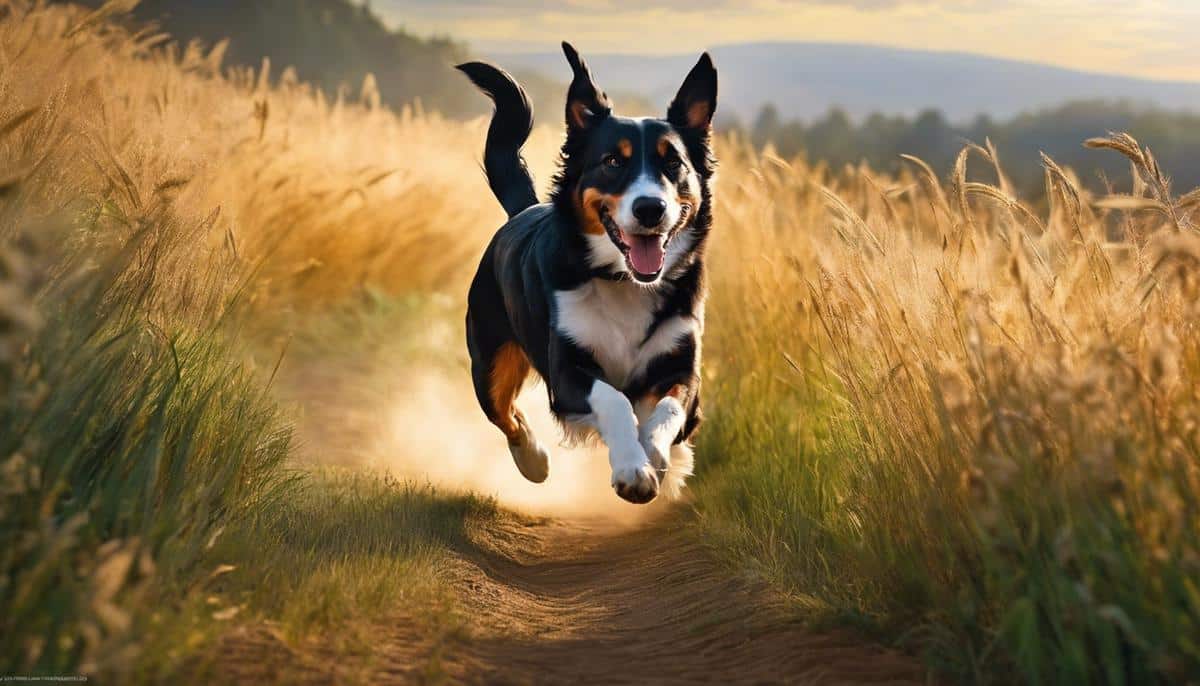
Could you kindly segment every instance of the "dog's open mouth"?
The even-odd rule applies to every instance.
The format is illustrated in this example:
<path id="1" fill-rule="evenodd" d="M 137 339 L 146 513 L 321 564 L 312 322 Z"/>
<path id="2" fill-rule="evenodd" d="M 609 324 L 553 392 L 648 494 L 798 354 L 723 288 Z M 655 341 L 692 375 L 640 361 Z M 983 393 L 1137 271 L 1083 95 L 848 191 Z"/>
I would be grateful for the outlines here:
<path id="1" fill-rule="evenodd" d="M 650 277 L 642 280 L 652 280 L 657 277 L 663 267 L 665 256 L 665 235 L 629 235 L 621 232 L 621 240 L 630 246 L 626 254 L 626 259 L 637 277 Z"/>
<path id="2" fill-rule="evenodd" d="M 664 266 L 666 247 L 675 232 L 648 234 L 631 234 L 619 228 L 606 211 L 602 210 L 600 214 L 604 226 L 610 238 L 622 253 L 629 270 L 637 280 L 646 283 L 654 282 L 661 273 Z"/>

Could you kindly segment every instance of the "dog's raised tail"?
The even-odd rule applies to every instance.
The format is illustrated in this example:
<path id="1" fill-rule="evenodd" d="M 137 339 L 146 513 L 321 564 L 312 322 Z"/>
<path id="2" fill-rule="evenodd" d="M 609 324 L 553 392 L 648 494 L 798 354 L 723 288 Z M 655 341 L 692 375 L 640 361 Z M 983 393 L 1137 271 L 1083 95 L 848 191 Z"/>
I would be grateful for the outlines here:
<path id="1" fill-rule="evenodd" d="M 533 119 L 532 107 L 524 90 L 508 73 L 490 64 L 479 62 L 469 62 L 456 66 L 481 90 L 493 100 L 495 109 L 488 131 L 484 155 L 484 166 L 490 187 L 510 218 L 538 202 L 532 177 L 520 152 L 532 129 Z"/>

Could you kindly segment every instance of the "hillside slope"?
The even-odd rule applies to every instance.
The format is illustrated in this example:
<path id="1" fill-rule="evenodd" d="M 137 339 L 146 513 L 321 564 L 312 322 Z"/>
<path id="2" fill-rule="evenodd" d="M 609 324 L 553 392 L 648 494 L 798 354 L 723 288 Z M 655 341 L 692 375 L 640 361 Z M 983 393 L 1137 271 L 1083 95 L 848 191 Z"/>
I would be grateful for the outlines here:
<path id="1" fill-rule="evenodd" d="M 316 85 L 330 98 L 344 88 L 357 95 L 368 74 L 374 75 L 381 101 L 395 109 L 420 102 L 423 107 L 457 119 L 490 113 L 490 105 L 452 66 L 472 57 L 469 46 L 448 37 L 420 37 L 385 23 L 369 6 L 345 0 L 260 0 L 245 2 L 238 0 L 142 0 L 131 15 L 138 22 L 154 25 L 182 45 L 197 40 L 209 47 L 228 40 L 224 55 L 224 65 L 257 68 L 268 58 L 277 77 L 285 67 L 293 67 L 300 81 Z M 537 73 L 516 69 L 517 76 L 527 89 L 540 122 L 557 121 L 561 118 L 568 71 L 560 55 L 556 55 L 556 61 Z M 650 114 L 649 101 L 633 91 L 617 89 L 614 94 L 627 114 Z M 83 4 L 97 6 L 100 0 L 83 0 Z"/>
<path id="2" fill-rule="evenodd" d="M 424 39 L 388 27 L 369 8 L 341 0 L 210 0 L 200 3 L 183 0 L 145 0 L 134 10 L 137 19 L 158 22 L 166 32 L 184 41 L 196 37 L 209 44 L 228 38 L 227 63 L 258 67 L 267 55 L 277 67 L 294 66 L 301 80 L 313 83 L 332 94 L 343 84 L 359 87 L 368 72 L 375 74 L 383 100 L 396 107 L 420 98 L 424 105 L 454 115 L 481 111 L 471 92 L 454 73 L 450 66 L 466 58 L 466 47 L 447 38 Z"/>

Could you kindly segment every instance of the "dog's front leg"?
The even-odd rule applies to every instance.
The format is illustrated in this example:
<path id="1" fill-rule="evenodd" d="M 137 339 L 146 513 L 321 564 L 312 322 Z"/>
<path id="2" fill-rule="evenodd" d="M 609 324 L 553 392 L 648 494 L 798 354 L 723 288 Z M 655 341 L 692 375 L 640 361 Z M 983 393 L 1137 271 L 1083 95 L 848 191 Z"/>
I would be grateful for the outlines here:
<path id="1" fill-rule="evenodd" d="M 639 440 L 645 451 L 661 482 L 670 465 L 671 448 L 685 425 L 687 417 L 685 406 L 689 389 L 685 384 L 676 384 L 663 394 L 651 393 L 639 400 L 636 413 L 639 420 Z"/>
<path id="2" fill-rule="evenodd" d="M 552 353 L 551 374 L 548 380 L 553 412 L 568 422 L 580 424 L 597 432 L 608 448 L 612 477 L 611 485 L 621 498 L 637 504 L 648 503 L 658 495 L 659 481 L 640 440 L 637 419 L 631 402 L 622 392 L 600 378 L 598 373 L 587 372 L 586 358 L 579 358 L 577 352 L 565 344 L 556 353 Z"/>
<path id="3" fill-rule="evenodd" d="M 592 420 L 596 429 L 609 449 L 609 457 L 612 470 L 612 485 L 619 496 L 633 503 L 648 503 L 658 495 L 659 482 L 654 469 L 639 438 L 639 431 L 636 416 L 629 400 L 623 393 L 598 378 L 594 383 L 587 399 L 592 409 Z"/>

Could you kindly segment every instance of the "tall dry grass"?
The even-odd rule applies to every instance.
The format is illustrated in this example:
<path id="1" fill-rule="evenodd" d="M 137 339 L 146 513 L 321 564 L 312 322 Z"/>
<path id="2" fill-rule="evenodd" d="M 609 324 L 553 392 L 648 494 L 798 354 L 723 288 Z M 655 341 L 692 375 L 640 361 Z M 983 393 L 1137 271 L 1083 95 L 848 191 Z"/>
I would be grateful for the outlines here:
<path id="1" fill-rule="evenodd" d="M 304 419 L 291 400 L 281 409 L 275 376 L 287 337 L 308 323 L 302 314 L 360 297 L 371 283 L 394 294 L 454 287 L 459 264 L 502 214 L 459 194 L 487 192 L 466 143 L 483 129 L 450 125 L 434 115 L 383 111 L 371 89 L 329 103 L 284 72 L 221 70 L 221 49 L 171 48 L 162 36 L 132 32 L 119 24 L 125 3 L 112 2 L 95 12 L 17 0 L 0 5 L 0 443 L 0 636 L 0 670 L 9 675 L 84 674 L 110 681 L 173 679 L 231 618 L 295 618 L 298 625 L 347 621 L 346 612 L 366 611 L 399 570 L 408 569 L 416 587 L 432 584 L 443 540 L 491 505 L 369 483 L 388 506 L 362 510 L 363 498 L 346 498 L 340 478 L 297 479 L 284 462 L 295 455 L 291 428 Z M 285 526 L 295 509 L 311 506 L 337 517 L 357 516 L 358 534 L 341 538 L 348 550 L 325 548 Z M 287 586 L 321 590 L 291 594 L 283 604 L 253 581 L 267 575 L 265 557 L 288 561 Z M 396 528 L 403 517 L 430 525 Z M 374 541 L 393 540 L 390 558 Z"/>
<path id="2" fill-rule="evenodd" d="M 1071 174 L 1045 159 L 1050 204 L 1033 208 L 1014 199 L 992 149 L 969 147 L 953 179 L 940 181 L 916 160 L 896 179 L 858 168 L 811 167 L 723 139 L 705 376 L 710 421 L 702 429 L 695 503 L 716 547 L 840 613 L 895 632 L 965 678 L 1017 673 L 1029 681 L 1173 681 L 1197 671 L 1198 570 L 1195 380 L 1200 368 L 1194 333 L 1197 192 L 1181 196 L 1133 140 L 1117 137 L 1103 144 L 1132 159 L 1132 181 L 1104 199 L 1087 195 Z M 147 630 L 149 600 L 173 568 L 180 589 L 221 550 L 252 567 L 255 557 L 229 543 L 264 531 L 293 588 L 323 588 L 311 607 L 269 608 L 275 600 L 250 597 L 245 607 L 312 618 L 314 606 L 362 609 L 333 590 L 363 576 L 353 565 L 324 576 L 305 570 L 334 564 L 323 555 L 296 556 L 287 522 L 316 515 L 306 505 L 274 511 L 266 497 L 287 484 L 279 463 L 289 453 L 277 398 L 302 404 L 291 418 L 307 436 L 312 423 L 342 417 L 307 411 L 323 383 L 290 398 L 288 338 L 299 336 L 307 372 L 329 350 L 355 350 L 354 360 L 331 367 L 366 384 L 395 372 L 408 347 L 378 355 L 342 343 L 359 338 L 417 340 L 456 317 L 476 256 L 502 217 L 478 167 L 484 122 L 457 124 L 427 113 L 381 109 L 370 84 L 329 102 L 284 71 L 222 71 L 219 49 L 175 48 L 110 23 L 118 2 L 96 14 L 17 1 L 0 8 L 0 390 L 5 393 L 0 568 L 3 598 L 4 672 L 73 670 L 122 677 L 137 673 L 138 632 Z M 527 156 L 545 180 L 560 133 L 538 129 Z M 390 526 L 368 513 L 383 509 L 350 502 L 356 527 Z M 372 307 L 399 297 L 401 316 L 372 319 Z M 383 528 L 364 535 L 366 553 L 378 553 Z M 380 597 L 378 579 L 360 584 L 363 598 Z M 459 535 L 438 519 L 424 528 Z"/>
<path id="3" fill-rule="evenodd" d="M 4 178 L 0 209 L 0 318 L 5 338 L 0 368 L 4 400 L 0 407 L 0 467 L 5 475 L 0 510 L 0 635 L 0 669 L 10 676 L 81 674 L 127 679 L 139 652 L 135 635 L 158 630 L 150 612 L 152 581 L 195 569 L 212 539 L 238 512 L 276 497 L 286 485 L 280 471 L 291 434 L 256 375 L 237 360 L 230 343 L 218 329 L 243 279 L 231 258 L 204 245 L 213 222 L 178 210 L 163 179 L 168 150 L 151 151 L 134 135 L 143 121 L 112 125 L 107 97 L 123 100 L 104 80 L 120 60 L 134 61 L 139 43 L 78 13 L 8 5 L 0 22 L 0 153 Z"/>
<path id="4" fill-rule="evenodd" d="M 1070 171 L 1043 157 L 1049 205 L 1035 208 L 1014 198 L 993 148 L 967 145 L 945 184 L 915 158 L 900 178 L 886 178 L 865 167 L 829 170 L 742 149 L 725 155 L 708 352 L 710 415 L 700 451 L 712 469 L 703 476 L 697 501 L 704 520 L 726 543 L 758 560 L 771 574 L 837 610 L 896 630 L 961 676 L 984 681 L 1015 668 L 1025 681 L 1054 683 L 1175 681 L 1200 669 L 1195 635 L 1200 626 L 1200 539 L 1196 527 L 1200 494 L 1197 309 L 1200 192 L 1177 195 L 1149 152 L 1124 133 L 1087 142 L 1130 159 L 1132 179 L 1122 190 L 1100 198 L 1087 194 Z"/>

